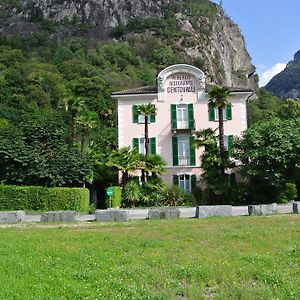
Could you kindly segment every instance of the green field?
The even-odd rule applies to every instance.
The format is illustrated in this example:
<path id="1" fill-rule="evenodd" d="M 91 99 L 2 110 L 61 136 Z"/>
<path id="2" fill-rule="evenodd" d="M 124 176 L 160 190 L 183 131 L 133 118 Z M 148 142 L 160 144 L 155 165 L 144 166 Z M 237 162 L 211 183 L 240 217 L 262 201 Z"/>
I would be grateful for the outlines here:
<path id="1" fill-rule="evenodd" d="M 91 223 L 57 224 L 36 224 L 0 225 L 1 242 L 0 253 L 0 299 L 164 299 L 184 300 L 189 299 L 300 299 L 300 216 L 295 215 L 268 217 L 249 217 L 197 219 L 166 221 L 134 221 L 126 223 L 103 224 Z"/>

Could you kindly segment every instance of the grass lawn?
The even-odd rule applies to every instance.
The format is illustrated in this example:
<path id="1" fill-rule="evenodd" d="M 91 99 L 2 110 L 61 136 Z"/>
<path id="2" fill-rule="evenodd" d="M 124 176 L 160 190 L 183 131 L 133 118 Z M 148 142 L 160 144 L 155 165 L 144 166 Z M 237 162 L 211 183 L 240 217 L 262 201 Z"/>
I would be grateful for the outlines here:
<path id="1" fill-rule="evenodd" d="M 116 223 L 38 224 L 0 225 L 0 299 L 141 299 L 173 299 L 177 300 L 194 299 L 300 299 L 300 215 L 285 215 L 287 216 L 219 218 L 164 221 L 134 221 L 126 223 Z"/>

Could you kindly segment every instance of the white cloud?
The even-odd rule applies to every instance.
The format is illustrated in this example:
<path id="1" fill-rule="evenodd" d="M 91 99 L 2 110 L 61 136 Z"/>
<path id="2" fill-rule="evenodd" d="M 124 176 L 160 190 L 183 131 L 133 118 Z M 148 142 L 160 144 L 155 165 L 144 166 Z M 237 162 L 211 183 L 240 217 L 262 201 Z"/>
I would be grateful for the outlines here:
<path id="1" fill-rule="evenodd" d="M 273 77 L 285 69 L 286 65 L 285 63 L 277 63 L 269 69 L 268 69 L 262 73 L 259 77 L 260 78 L 259 82 L 259 86 L 262 87 L 266 85 Z"/>

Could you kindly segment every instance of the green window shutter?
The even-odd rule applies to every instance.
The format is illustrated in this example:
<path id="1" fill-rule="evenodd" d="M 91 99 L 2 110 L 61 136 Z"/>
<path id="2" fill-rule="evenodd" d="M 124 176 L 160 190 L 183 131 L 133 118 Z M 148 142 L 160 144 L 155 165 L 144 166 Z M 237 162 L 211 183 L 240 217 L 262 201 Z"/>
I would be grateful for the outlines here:
<path id="1" fill-rule="evenodd" d="M 132 108 L 132 117 L 133 123 L 138 123 L 138 116 L 137 109 L 137 105 L 133 105 Z"/>
<path id="2" fill-rule="evenodd" d="M 173 158 L 173 166 L 178 166 L 178 138 L 176 137 L 172 137 L 172 142 Z"/>
<path id="3" fill-rule="evenodd" d="M 195 166 L 196 164 L 195 146 L 194 145 L 194 138 L 192 135 L 190 138 L 190 166 Z"/>
<path id="4" fill-rule="evenodd" d="M 137 138 L 133 138 L 133 148 L 137 149 L 138 151 L 139 149 L 139 139 Z"/>
<path id="5" fill-rule="evenodd" d="M 179 184 L 179 179 L 177 175 L 173 175 L 173 185 L 174 185 L 178 186 Z"/>
<path id="6" fill-rule="evenodd" d="M 150 151 L 148 151 L 152 154 L 156 154 L 156 138 L 150 138 Z"/>
<path id="7" fill-rule="evenodd" d="M 226 119 L 228 120 L 232 120 L 232 105 L 231 104 L 227 104 L 226 109 Z"/>
<path id="8" fill-rule="evenodd" d="M 156 115 L 155 114 L 151 114 L 150 117 L 150 123 L 155 123 L 156 119 Z"/>
<path id="9" fill-rule="evenodd" d="M 209 110 L 209 121 L 215 121 L 215 109 L 212 107 L 210 107 Z"/>
<path id="10" fill-rule="evenodd" d="M 188 115 L 189 125 L 189 129 L 195 129 L 194 114 L 193 104 L 188 104 Z"/>
<path id="11" fill-rule="evenodd" d="M 176 105 L 172 104 L 171 105 L 171 121 L 172 129 L 177 129 L 177 116 Z"/>
<path id="12" fill-rule="evenodd" d="M 231 151 L 233 148 L 233 135 L 229 135 L 228 138 L 228 151 Z"/>
<path id="13" fill-rule="evenodd" d="M 196 186 L 196 175 L 191 175 L 191 184 L 192 192 Z"/>

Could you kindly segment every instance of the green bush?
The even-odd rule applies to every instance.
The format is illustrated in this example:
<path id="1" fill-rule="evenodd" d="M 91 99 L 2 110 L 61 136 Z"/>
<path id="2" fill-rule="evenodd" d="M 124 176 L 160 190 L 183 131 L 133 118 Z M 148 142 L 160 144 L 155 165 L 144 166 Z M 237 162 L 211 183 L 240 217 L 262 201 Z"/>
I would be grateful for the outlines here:
<path id="1" fill-rule="evenodd" d="M 286 182 L 284 191 L 280 194 L 279 201 L 281 203 L 286 203 L 293 200 L 297 197 L 297 189 L 296 184 L 292 183 L 287 183 Z"/>
<path id="2" fill-rule="evenodd" d="M 75 210 L 81 212 L 89 212 L 89 190 L 81 188 L 49 188 L 37 186 L 18 186 L 0 185 L 0 210 L 29 210 L 38 211 L 65 210 Z"/>
<path id="3" fill-rule="evenodd" d="M 121 205 L 122 194 L 122 190 L 121 187 L 117 186 L 112 187 L 111 188 L 113 191 L 113 196 L 111 198 L 111 205 L 110 202 L 110 197 L 108 196 L 106 196 L 106 207 L 110 207 L 110 204 L 112 208 L 119 208 Z"/>

